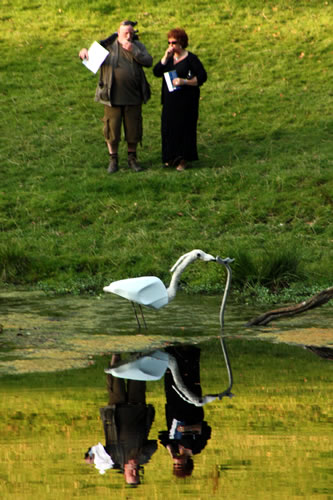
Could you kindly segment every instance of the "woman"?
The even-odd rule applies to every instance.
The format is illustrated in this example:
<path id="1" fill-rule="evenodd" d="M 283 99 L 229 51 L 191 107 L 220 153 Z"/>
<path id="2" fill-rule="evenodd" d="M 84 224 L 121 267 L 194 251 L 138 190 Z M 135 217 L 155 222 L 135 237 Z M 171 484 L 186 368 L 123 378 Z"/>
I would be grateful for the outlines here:
<path id="1" fill-rule="evenodd" d="M 206 447 L 207 443 L 211 436 L 211 428 L 204 419 L 204 412 L 203 407 L 198 407 L 191 403 L 182 397 L 181 393 L 175 390 L 177 385 L 170 369 L 167 369 L 164 378 L 164 386 L 166 398 L 165 413 L 167 429 L 159 432 L 159 438 L 161 443 L 167 450 L 172 458 L 174 475 L 181 477 L 185 477 L 191 475 L 194 467 L 193 456 L 200 453 Z M 202 397 L 202 390 L 200 380 L 200 360 L 201 350 L 196 346 L 180 346 L 176 347 L 169 347 L 165 350 L 174 357 L 177 363 L 180 376 L 185 387 L 196 396 Z"/>
<path id="2" fill-rule="evenodd" d="M 188 37 L 184 29 L 176 28 L 168 32 L 168 47 L 163 57 L 154 67 L 154 76 L 163 77 L 165 73 L 176 71 L 172 78 L 172 84 L 177 88 L 173 91 L 169 91 L 165 78 L 163 78 L 162 89 L 162 123 L 161 127 L 162 143 L 162 157 L 165 166 L 175 166 L 179 172 L 185 169 L 188 161 L 198 160 L 196 137 L 196 129 L 198 117 L 200 91 L 199 87 L 207 80 L 207 74 L 202 64 L 196 55 L 186 50 L 188 43 Z"/>

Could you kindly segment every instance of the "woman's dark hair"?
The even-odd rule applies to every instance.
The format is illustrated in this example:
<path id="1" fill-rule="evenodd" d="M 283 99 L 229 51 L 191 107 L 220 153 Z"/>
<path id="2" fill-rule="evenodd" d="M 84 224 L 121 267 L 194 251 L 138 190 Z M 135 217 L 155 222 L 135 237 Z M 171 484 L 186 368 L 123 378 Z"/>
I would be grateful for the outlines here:
<path id="1" fill-rule="evenodd" d="M 171 30 L 170 30 L 167 35 L 168 39 L 173 38 L 171 37 L 175 38 L 182 47 L 184 50 L 188 45 L 188 37 L 185 31 L 186 30 L 184 30 L 180 28 L 176 28 Z"/>

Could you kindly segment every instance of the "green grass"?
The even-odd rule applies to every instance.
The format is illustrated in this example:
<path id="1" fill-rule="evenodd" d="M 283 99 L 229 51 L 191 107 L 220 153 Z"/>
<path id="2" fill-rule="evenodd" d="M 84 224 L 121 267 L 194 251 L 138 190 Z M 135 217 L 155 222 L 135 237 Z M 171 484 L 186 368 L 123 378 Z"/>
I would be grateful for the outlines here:
<path id="1" fill-rule="evenodd" d="M 132 2 L 97 0 L 87 2 L 53 1 L 3 0 L 0 12 L 3 27 L 0 45 L 2 55 L 0 181 L 0 283 L 39 287 L 71 292 L 101 290 L 102 285 L 112 280 L 142 274 L 158 275 L 167 282 L 169 278 L 168 270 L 180 255 L 193 248 L 201 248 L 210 253 L 236 257 L 234 283 L 238 291 L 262 287 L 275 293 L 301 285 L 308 293 L 317 287 L 331 286 L 332 266 L 332 214 L 333 196 L 332 163 L 332 47 L 331 42 L 332 8 L 329 2 L 280 0 L 271 2 L 229 0 L 225 2 L 202 0 L 185 1 L 175 10 L 165 1 L 143 0 L 139 9 Z M 208 80 L 202 88 L 198 132 L 199 160 L 194 168 L 181 174 L 160 169 L 160 80 L 154 78 L 150 69 L 146 73 L 152 87 L 152 99 L 144 108 L 144 140 L 139 152 L 140 161 L 147 170 L 137 175 L 124 169 L 112 177 L 106 174 L 108 159 L 102 133 L 103 107 L 93 102 L 96 78 L 81 65 L 77 56 L 79 49 L 110 34 L 124 18 L 137 19 L 141 38 L 157 62 L 164 52 L 167 29 L 180 25 L 188 31 L 191 50 L 200 57 L 208 72 Z M 190 291 L 220 291 L 220 270 L 199 264 L 186 271 L 182 285 Z M 120 153 L 122 165 L 127 159 L 123 143 Z"/>

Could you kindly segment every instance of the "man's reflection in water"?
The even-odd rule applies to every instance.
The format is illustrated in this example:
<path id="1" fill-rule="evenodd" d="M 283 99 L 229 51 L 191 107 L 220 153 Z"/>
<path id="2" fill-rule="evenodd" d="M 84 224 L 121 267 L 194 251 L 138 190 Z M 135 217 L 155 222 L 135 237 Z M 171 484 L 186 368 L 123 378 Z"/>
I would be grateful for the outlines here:
<path id="1" fill-rule="evenodd" d="M 107 374 L 107 384 L 109 396 L 109 405 L 100 409 L 100 415 L 103 423 L 106 443 L 104 447 L 100 444 L 90 448 L 85 456 L 85 461 L 96 466 L 102 474 L 109 468 L 117 468 L 123 470 L 125 481 L 130 485 L 135 486 L 140 484 L 139 469 L 143 470 L 142 465 L 148 462 L 157 448 L 157 440 L 148 440 L 149 433 L 155 414 L 154 406 L 146 403 L 145 397 L 146 389 L 146 383 L 141 381 L 128 380 L 126 390 L 126 380 Z M 121 360 L 119 355 L 112 355 L 111 366 Z"/>
<path id="2" fill-rule="evenodd" d="M 211 428 L 204 420 L 204 411 L 202 407 L 197 407 L 185 401 L 174 389 L 175 383 L 171 372 L 168 368 L 164 377 L 166 400 L 165 411 L 168 430 L 159 432 L 160 442 L 165 446 L 172 458 L 173 464 L 173 473 L 178 477 L 185 477 L 191 475 L 194 467 L 192 456 L 199 453 L 204 449 L 211 434 Z M 193 346 L 169 347 L 165 350 L 175 357 L 177 361 L 180 373 L 186 387 L 198 396 L 202 396 L 202 391 L 200 383 L 200 348 Z"/>

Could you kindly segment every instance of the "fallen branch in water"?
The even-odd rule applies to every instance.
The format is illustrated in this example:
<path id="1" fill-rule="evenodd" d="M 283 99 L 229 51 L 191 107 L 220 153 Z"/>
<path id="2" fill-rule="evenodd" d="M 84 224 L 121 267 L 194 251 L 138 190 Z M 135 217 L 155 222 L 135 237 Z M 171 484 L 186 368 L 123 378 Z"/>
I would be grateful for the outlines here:
<path id="1" fill-rule="evenodd" d="M 320 292 L 309 299 L 299 304 L 294 305 L 269 311 L 249 321 L 245 326 L 250 327 L 248 326 L 266 325 L 273 320 L 278 319 L 284 317 L 293 316 L 314 308 L 319 307 L 328 302 L 333 296 L 333 286 Z"/>
<path id="2" fill-rule="evenodd" d="M 333 360 L 333 349 L 332 349 L 328 347 L 307 346 L 305 346 L 307 350 L 308 350 L 322 358 L 327 359 Z"/>

